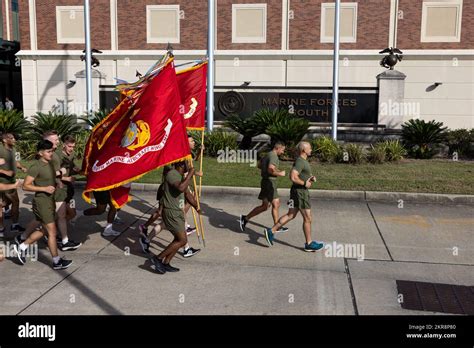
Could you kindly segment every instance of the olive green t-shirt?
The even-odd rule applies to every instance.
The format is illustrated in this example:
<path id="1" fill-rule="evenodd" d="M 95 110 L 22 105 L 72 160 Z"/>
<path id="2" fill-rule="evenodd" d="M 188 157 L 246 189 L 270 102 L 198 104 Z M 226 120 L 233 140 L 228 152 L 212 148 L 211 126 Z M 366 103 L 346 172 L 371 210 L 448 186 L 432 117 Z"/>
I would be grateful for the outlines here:
<path id="1" fill-rule="evenodd" d="M 261 174 L 262 178 L 267 179 L 275 180 L 278 178 L 269 174 L 268 168 L 270 165 L 274 165 L 277 169 L 279 165 L 279 160 L 278 155 L 273 151 L 271 151 L 262 159 L 261 164 Z"/>
<path id="2" fill-rule="evenodd" d="M 305 182 L 312 176 L 311 168 L 309 162 L 301 157 L 298 157 L 294 163 L 293 166 L 292 170 L 296 170 L 299 174 L 299 178 Z M 305 187 L 301 185 L 297 185 L 293 184 L 293 186 L 298 187 Z"/>
<path id="3" fill-rule="evenodd" d="M 182 181 L 182 176 L 176 169 L 172 169 L 165 175 L 164 188 L 164 192 L 162 202 L 164 208 L 167 209 L 179 210 L 183 210 L 184 206 L 184 193 L 183 193 L 171 185 Z"/>
<path id="4" fill-rule="evenodd" d="M 56 187 L 55 172 L 53 165 L 49 162 L 45 162 L 40 159 L 33 162 L 27 171 L 27 175 L 34 178 L 33 182 L 35 186 L 43 187 L 52 186 Z M 49 197 L 52 195 L 45 192 L 36 192 L 35 195 L 37 197 Z"/>
<path id="5" fill-rule="evenodd" d="M 69 176 L 73 175 L 75 166 L 74 161 L 75 156 L 73 152 L 70 156 L 66 154 L 62 151 L 58 153 L 58 154 L 60 161 L 60 168 L 65 168 L 66 172 L 65 176 Z"/>
<path id="6" fill-rule="evenodd" d="M 2 165 L 1 164 L 0 169 L 13 171 L 14 175 L 10 177 L 6 175 L 2 174 L 0 174 L 0 183 L 6 184 L 15 183 L 16 165 L 16 153 L 15 149 L 10 150 L 6 148 L 3 144 L 0 144 L 0 158 L 4 159 L 6 163 Z"/>

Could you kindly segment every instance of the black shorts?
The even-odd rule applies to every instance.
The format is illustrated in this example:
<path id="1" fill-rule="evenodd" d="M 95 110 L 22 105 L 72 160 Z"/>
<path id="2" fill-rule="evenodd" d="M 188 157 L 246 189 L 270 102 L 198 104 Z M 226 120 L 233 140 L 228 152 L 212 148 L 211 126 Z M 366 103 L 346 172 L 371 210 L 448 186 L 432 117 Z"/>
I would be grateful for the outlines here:
<path id="1" fill-rule="evenodd" d="M 97 205 L 106 205 L 111 203 L 110 196 L 110 191 L 93 191 L 93 196 L 94 194 L 95 200 Z"/>

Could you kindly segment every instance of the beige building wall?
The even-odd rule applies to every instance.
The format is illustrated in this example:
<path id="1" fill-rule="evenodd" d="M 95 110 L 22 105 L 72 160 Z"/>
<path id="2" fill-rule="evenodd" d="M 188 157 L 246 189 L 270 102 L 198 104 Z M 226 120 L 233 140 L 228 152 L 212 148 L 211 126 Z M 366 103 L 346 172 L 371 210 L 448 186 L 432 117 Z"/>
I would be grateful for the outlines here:
<path id="1" fill-rule="evenodd" d="M 449 128 L 474 128 L 474 56 L 447 55 L 436 58 L 406 54 L 405 59 L 395 67 L 407 76 L 405 83 L 405 100 L 411 113 L 403 117 L 405 121 L 411 118 L 442 121 Z M 284 60 L 270 56 L 266 59 L 259 59 L 241 54 L 233 60 L 231 56 L 220 57 L 216 62 L 215 86 L 239 86 L 246 82 L 251 82 L 251 86 L 290 87 L 304 86 L 309 87 L 327 87 L 332 85 L 332 61 L 330 57 L 318 55 L 311 58 Z M 69 80 L 76 80 L 75 74 L 83 69 L 83 63 L 70 56 L 69 59 L 46 59 L 38 60 L 35 67 L 34 60 L 22 59 L 23 86 L 25 115 L 29 116 L 38 111 L 49 112 L 63 103 L 70 104 L 70 112 L 80 111 L 82 105 L 71 106 L 76 101 L 81 100 L 77 85 L 67 90 L 66 85 Z M 377 87 L 376 76 L 385 70 L 379 64 L 380 56 L 354 56 L 342 54 L 340 66 L 340 87 Z M 101 65 L 97 70 L 103 74 L 102 84 L 114 85 L 116 76 L 130 82 L 136 80 L 136 70 L 143 74 L 155 63 L 154 59 L 130 56 L 113 59 L 101 59 Z M 94 91 L 94 104 L 99 102 L 99 91 Z M 176 59 L 177 65 L 191 59 Z M 437 87 L 433 88 L 436 82 L 443 83 Z"/>

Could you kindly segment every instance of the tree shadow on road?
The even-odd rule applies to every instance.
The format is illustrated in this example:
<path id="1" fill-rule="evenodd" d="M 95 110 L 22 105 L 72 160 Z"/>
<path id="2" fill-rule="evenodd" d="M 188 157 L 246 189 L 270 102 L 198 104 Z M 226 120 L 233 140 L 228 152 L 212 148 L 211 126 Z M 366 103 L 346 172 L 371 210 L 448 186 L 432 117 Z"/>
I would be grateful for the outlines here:
<path id="1" fill-rule="evenodd" d="M 246 241 L 247 243 L 262 247 L 267 247 L 269 246 L 258 241 L 265 238 L 263 232 L 260 233 L 252 229 L 247 226 L 245 232 L 241 231 L 238 223 L 240 216 L 230 214 L 222 209 L 212 207 L 206 203 L 201 202 L 202 215 L 208 217 L 209 224 L 217 228 L 224 228 L 237 233 L 242 233 L 247 234 L 249 239 Z M 301 248 L 276 239 L 275 238 L 274 243 L 280 244 L 300 250 Z M 267 227 L 258 223 L 250 222 L 254 225 L 264 228 Z"/>

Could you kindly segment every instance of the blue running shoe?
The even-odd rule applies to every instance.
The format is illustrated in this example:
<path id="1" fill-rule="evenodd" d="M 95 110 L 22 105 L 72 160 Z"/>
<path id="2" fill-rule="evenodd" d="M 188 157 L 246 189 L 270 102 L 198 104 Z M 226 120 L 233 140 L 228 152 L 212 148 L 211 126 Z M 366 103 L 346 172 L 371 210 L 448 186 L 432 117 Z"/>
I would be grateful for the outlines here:
<path id="1" fill-rule="evenodd" d="M 268 244 L 270 245 L 268 246 L 272 246 L 273 244 L 274 237 L 274 233 L 273 233 L 271 228 L 266 228 L 268 229 L 264 229 L 264 234 Z"/>
<path id="2" fill-rule="evenodd" d="M 324 244 L 323 243 L 319 243 L 315 241 L 313 241 L 309 244 L 305 243 L 304 250 L 307 252 L 314 252 L 319 250 L 323 248 L 324 246 Z"/>

